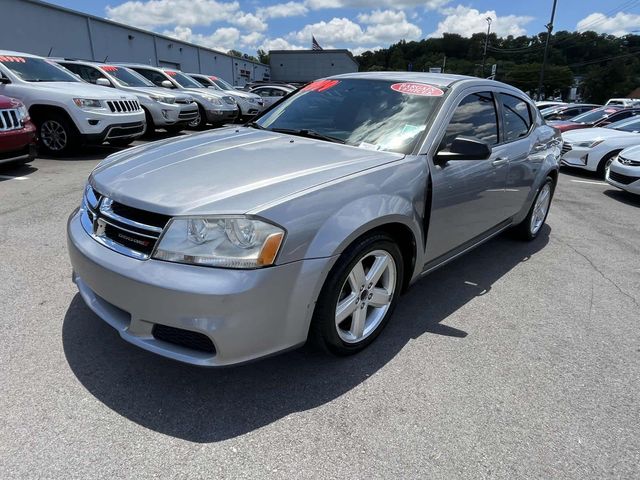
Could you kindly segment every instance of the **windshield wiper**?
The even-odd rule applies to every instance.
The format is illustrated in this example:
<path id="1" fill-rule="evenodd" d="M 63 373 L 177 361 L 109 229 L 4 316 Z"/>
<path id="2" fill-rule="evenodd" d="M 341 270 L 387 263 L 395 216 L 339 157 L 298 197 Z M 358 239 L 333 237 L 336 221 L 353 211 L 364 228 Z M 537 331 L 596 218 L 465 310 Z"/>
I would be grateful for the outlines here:
<path id="1" fill-rule="evenodd" d="M 252 121 L 245 124 L 246 127 L 250 127 L 261 130 L 266 130 L 266 128 L 254 121 Z"/>
<path id="2" fill-rule="evenodd" d="M 325 135 L 310 129 L 296 129 L 276 128 L 272 128 L 271 131 L 299 136 L 327 141 L 336 143 L 345 144 L 345 141 L 336 137 Z"/>

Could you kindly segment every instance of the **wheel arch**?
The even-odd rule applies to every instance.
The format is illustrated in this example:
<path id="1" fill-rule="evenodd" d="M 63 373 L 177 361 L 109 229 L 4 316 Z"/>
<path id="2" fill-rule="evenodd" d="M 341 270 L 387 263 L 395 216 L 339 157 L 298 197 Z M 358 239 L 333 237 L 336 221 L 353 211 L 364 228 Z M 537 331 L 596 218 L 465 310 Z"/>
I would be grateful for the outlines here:
<path id="1" fill-rule="evenodd" d="M 34 104 L 29 107 L 29 115 L 35 122 L 37 124 L 47 115 L 53 114 L 62 116 L 70 125 L 73 129 L 75 134 L 79 134 L 79 131 L 73 119 L 64 108 L 58 106 L 43 104 Z"/>

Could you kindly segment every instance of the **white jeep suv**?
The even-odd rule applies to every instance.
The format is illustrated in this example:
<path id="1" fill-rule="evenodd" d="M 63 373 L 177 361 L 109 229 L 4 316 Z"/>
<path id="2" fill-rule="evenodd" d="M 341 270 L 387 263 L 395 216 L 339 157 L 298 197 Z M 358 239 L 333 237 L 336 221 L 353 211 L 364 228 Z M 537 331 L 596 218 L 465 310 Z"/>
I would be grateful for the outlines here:
<path id="1" fill-rule="evenodd" d="M 68 71 L 53 62 L 38 56 L 16 52 L 0 51 L 0 94 L 19 99 L 24 103 L 37 127 L 40 146 L 46 153 L 60 155 L 68 152 L 78 145 L 90 143 L 99 144 L 106 141 L 113 145 L 125 146 L 144 133 L 145 127 L 145 115 L 136 97 L 127 93 L 85 83 Z"/>
<path id="2" fill-rule="evenodd" d="M 198 107 L 191 96 L 183 93 L 175 92 L 169 92 L 165 89 L 157 87 L 151 82 L 134 71 L 125 67 L 87 61 L 64 59 L 53 59 L 57 63 L 79 76 L 88 83 L 114 88 L 135 95 L 144 111 L 147 125 L 145 134 L 152 134 L 157 128 L 164 129 L 171 133 L 177 133 L 186 128 L 188 124 L 196 119 L 198 115 Z"/>

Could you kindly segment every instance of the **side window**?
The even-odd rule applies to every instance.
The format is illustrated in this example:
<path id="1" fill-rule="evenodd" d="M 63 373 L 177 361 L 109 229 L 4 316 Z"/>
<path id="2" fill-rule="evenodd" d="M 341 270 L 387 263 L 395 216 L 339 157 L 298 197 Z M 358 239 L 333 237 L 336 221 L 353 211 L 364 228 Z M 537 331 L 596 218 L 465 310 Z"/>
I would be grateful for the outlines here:
<path id="1" fill-rule="evenodd" d="M 532 123 L 530 114 L 527 102 L 517 97 L 506 94 L 499 94 L 502 101 L 504 118 L 505 141 L 514 141 L 527 135 L 531 127 Z"/>
<path id="2" fill-rule="evenodd" d="M 166 79 L 165 78 L 164 76 L 154 71 L 143 69 L 138 69 L 140 70 L 135 69 L 136 73 L 137 72 L 149 80 L 157 86 L 162 86 L 162 82 Z"/>
<path id="3" fill-rule="evenodd" d="M 264 89 L 256 89 L 255 92 L 256 93 L 262 97 L 267 97 L 271 96 L 271 89 L 266 89 L 262 88 Z"/>
<path id="4" fill-rule="evenodd" d="M 273 89 L 272 92 L 272 96 L 277 97 L 281 97 L 285 96 L 285 92 L 279 89 Z"/>
<path id="5" fill-rule="evenodd" d="M 498 129 L 497 114 L 493 94 L 489 92 L 476 93 L 471 94 L 464 98 L 456 108 L 448 126 L 442 144 L 443 148 L 448 149 L 455 138 L 461 136 L 474 137 L 491 145 L 498 144 Z"/>

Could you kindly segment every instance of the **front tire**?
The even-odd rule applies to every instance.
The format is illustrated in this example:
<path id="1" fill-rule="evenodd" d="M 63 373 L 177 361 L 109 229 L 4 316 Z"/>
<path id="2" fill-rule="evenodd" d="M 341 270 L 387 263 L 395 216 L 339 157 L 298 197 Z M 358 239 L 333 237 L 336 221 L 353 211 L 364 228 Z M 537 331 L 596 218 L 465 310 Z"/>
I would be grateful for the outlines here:
<path id="1" fill-rule="evenodd" d="M 202 130 L 206 127 L 207 121 L 206 116 L 206 112 L 202 106 L 198 104 L 198 116 L 191 122 L 188 125 L 190 129 L 198 130 Z"/>
<path id="2" fill-rule="evenodd" d="M 546 221 L 549 211 L 555 187 L 555 183 L 552 177 L 548 176 L 540 188 L 532 205 L 527 215 L 524 220 L 513 228 L 513 232 L 518 239 L 530 241 L 536 238 Z"/>
<path id="3" fill-rule="evenodd" d="M 310 332 L 310 342 L 322 349 L 336 355 L 348 355 L 357 353 L 369 345 L 383 330 L 392 314 L 402 289 L 403 269 L 402 253 L 396 243 L 387 235 L 380 233 L 363 239 L 348 248 L 341 256 L 327 278 L 318 299 L 312 321 Z"/>
<path id="4" fill-rule="evenodd" d="M 76 145 L 76 137 L 74 128 L 68 120 L 61 115 L 52 114 L 40 119 L 36 120 L 38 132 L 38 139 L 39 145 L 44 153 L 54 156 L 60 156 L 65 155 L 72 151 Z"/>
<path id="5" fill-rule="evenodd" d="M 599 178 L 605 178 L 606 172 L 613 161 L 615 157 L 618 153 L 616 152 L 611 152 L 603 157 L 598 165 L 597 172 Z"/>

